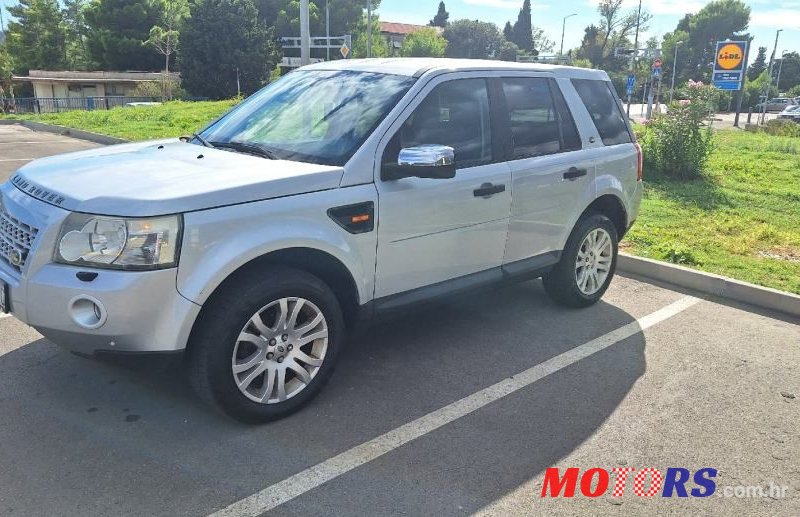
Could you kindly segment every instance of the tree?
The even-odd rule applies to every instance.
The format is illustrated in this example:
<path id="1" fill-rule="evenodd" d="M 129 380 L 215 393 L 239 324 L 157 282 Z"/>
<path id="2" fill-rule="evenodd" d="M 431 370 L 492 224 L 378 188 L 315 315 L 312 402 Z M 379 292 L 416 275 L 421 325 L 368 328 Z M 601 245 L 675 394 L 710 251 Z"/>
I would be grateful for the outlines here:
<path id="1" fill-rule="evenodd" d="M 519 53 L 519 48 L 512 42 L 507 40 L 503 40 L 497 53 L 497 58 L 502 61 L 509 61 L 513 62 L 517 61 L 517 57 Z"/>
<path id="2" fill-rule="evenodd" d="M 800 83 L 800 55 L 796 52 L 789 52 L 784 54 L 780 59 L 776 59 L 773 68 L 773 73 L 776 81 L 778 78 L 778 71 L 780 71 L 780 80 L 776 84 L 778 91 L 785 91 Z"/>
<path id="3" fill-rule="evenodd" d="M 446 9 L 444 2 L 440 0 L 438 10 L 435 16 L 429 23 L 429 25 L 434 26 L 445 28 L 448 22 L 449 14 Z"/>
<path id="4" fill-rule="evenodd" d="M 386 57 L 390 55 L 390 51 L 388 41 L 381 35 L 380 30 L 381 24 L 379 18 L 373 14 L 371 22 L 371 57 Z M 352 43 L 351 54 L 353 58 L 367 58 L 367 43 L 368 39 L 366 14 L 361 21 L 354 30 L 354 37 Z"/>
<path id="5" fill-rule="evenodd" d="M 532 26 L 532 45 L 534 54 L 537 54 L 541 52 L 551 52 L 555 47 L 555 42 L 547 37 L 544 30 L 536 26 Z"/>
<path id="6" fill-rule="evenodd" d="M 165 62 L 163 88 L 163 93 L 169 100 L 171 97 L 171 82 L 169 74 L 169 70 L 170 56 L 177 51 L 179 39 L 179 29 L 182 22 L 189 14 L 189 8 L 186 0 L 163 0 L 163 8 L 162 17 L 159 24 L 154 26 L 150 30 L 149 37 L 147 43 L 155 48 L 161 55 L 165 56 Z"/>
<path id="7" fill-rule="evenodd" d="M 94 0 L 85 10 L 86 21 L 89 27 L 87 43 L 91 57 L 103 70 L 160 70 L 161 59 L 157 51 L 151 46 L 144 43 L 149 39 L 151 28 L 158 24 L 162 18 L 164 3 L 152 0 Z"/>
<path id="8" fill-rule="evenodd" d="M 299 37 L 300 26 L 299 21 L 300 5 L 299 0 L 258 0 L 257 5 L 261 19 L 269 26 L 274 26 L 276 35 L 280 37 Z M 354 34 L 364 18 L 365 3 L 361 0 L 328 0 L 330 20 L 330 36 L 341 36 L 345 34 Z M 309 23 L 311 35 L 324 35 L 326 30 L 325 23 L 325 0 L 309 0 Z M 371 0 L 373 17 L 380 5 L 379 0 Z"/>
<path id="9" fill-rule="evenodd" d="M 427 27 L 413 32 L 406 37 L 400 50 L 400 55 L 404 57 L 443 57 L 447 46 L 447 41 L 439 33 L 435 28 Z"/>
<path id="10" fill-rule="evenodd" d="M 66 60 L 68 68 L 72 70 L 88 70 L 94 68 L 94 64 L 91 59 L 88 49 L 87 44 L 88 27 L 86 23 L 84 12 L 87 5 L 87 0 L 64 0 L 64 8 L 62 9 L 63 27 L 65 35 L 65 44 Z"/>
<path id="11" fill-rule="evenodd" d="M 752 81 L 758 78 L 767 68 L 766 57 L 767 47 L 759 47 L 756 58 L 749 66 L 747 72 L 747 78 Z"/>
<path id="12" fill-rule="evenodd" d="M 517 21 L 513 24 L 512 31 L 513 42 L 522 50 L 534 51 L 532 35 L 531 8 L 530 0 L 523 0 L 523 5 L 519 12 Z"/>
<path id="13" fill-rule="evenodd" d="M 665 73 L 671 74 L 673 69 L 675 69 L 676 77 L 683 77 L 687 62 L 688 50 L 689 33 L 677 29 L 675 32 L 665 34 L 661 45 L 662 51 L 663 69 Z M 676 46 L 678 46 L 678 59 L 676 64 L 674 60 Z"/>
<path id="14" fill-rule="evenodd" d="M 504 27 L 503 31 L 503 35 L 506 40 L 510 42 L 513 42 L 513 28 L 510 22 L 511 21 L 507 21 Z"/>
<path id="15" fill-rule="evenodd" d="M 250 94 L 263 85 L 272 69 L 280 59 L 273 33 L 259 17 L 253 0 L 196 0 L 190 7 L 190 17 L 185 21 L 181 34 L 181 44 L 178 57 L 181 70 L 183 86 L 192 94 L 216 99 L 229 98 L 237 94 L 237 81 L 243 94 Z"/>
<path id="16" fill-rule="evenodd" d="M 476 20 L 461 19 L 450 23 L 443 32 L 443 37 L 447 40 L 448 44 L 445 55 L 449 57 L 483 59 L 497 57 L 503 45 L 504 40 L 499 30 L 495 24 Z"/>
<path id="17" fill-rule="evenodd" d="M 8 8 L 9 13 L 16 19 L 8 22 L 6 38 L 6 47 L 9 53 L 14 57 L 15 71 L 25 73 L 32 69 L 63 70 L 66 65 L 65 36 L 62 26 L 62 18 L 60 9 L 56 0 L 19 0 L 19 4 Z"/>
<path id="18" fill-rule="evenodd" d="M 709 64 L 713 61 L 716 48 L 716 42 L 731 38 L 739 38 L 738 34 L 746 30 L 749 24 L 750 8 L 740 0 L 716 0 L 707 4 L 695 14 L 687 16 L 679 22 L 678 29 L 683 30 L 689 34 L 688 44 L 686 76 L 681 79 L 693 78 L 706 81 L 710 79 L 711 68 Z"/>

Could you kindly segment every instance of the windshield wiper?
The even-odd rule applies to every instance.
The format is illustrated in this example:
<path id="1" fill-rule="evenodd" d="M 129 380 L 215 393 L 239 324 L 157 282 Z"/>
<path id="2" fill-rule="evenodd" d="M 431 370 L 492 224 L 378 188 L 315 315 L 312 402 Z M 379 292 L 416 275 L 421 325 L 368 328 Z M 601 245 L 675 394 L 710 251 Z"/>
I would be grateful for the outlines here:
<path id="1" fill-rule="evenodd" d="M 182 136 L 178 139 L 187 143 L 194 139 L 198 140 L 204 147 L 214 148 L 215 146 L 213 145 L 204 138 L 196 133 L 194 133 L 190 136 Z"/>
<path id="2" fill-rule="evenodd" d="M 278 158 L 272 151 L 258 144 L 238 141 L 230 141 L 222 142 L 215 141 L 210 143 L 213 146 L 217 148 L 229 149 L 240 152 L 251 154 L 273 160 L 277 160 Z"/>

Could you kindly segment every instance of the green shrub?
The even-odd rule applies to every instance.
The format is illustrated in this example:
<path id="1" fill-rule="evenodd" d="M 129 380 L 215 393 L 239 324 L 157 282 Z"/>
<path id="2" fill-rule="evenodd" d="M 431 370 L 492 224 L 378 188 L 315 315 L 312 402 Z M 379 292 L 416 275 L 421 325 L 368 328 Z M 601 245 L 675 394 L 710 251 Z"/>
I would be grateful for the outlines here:
<path id="1" fill-rule="evenodd" d="M 640 141 L 643 149 L 645 170 L 648 175 L 667 177 L 677 179 L 693 179 L 698 177 L 704 172 L 707 161 L 713 149 L 713 136 L 708 122 L 715 109 L 717 101 L 717 90 L 710 86 L 697 82 L 690 81 L 684 93 L 686 99 L 672 103 L 665 114 L 657 114 L 651 121 L 646 121 L 640 135 Z"/>
<path id="2" fill-rule="evenodd" d="M 792 120 L 780 119 L 774 119 L 767 122 L 766 126 L 763 126 L 763 130 L 768 134 L 775 136 L 796 137 L 800 137 L 800 125 Z"/>

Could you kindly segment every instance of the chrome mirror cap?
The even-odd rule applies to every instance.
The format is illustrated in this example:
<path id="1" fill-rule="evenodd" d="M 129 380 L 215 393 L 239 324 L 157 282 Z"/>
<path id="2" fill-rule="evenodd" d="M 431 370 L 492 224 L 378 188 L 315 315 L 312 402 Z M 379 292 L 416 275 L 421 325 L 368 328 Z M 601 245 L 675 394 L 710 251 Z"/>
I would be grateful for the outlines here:
<path id="1" fill-rule="evenodd" d="M 454 150 L 452 147 L 435 144 L 430 144 L 404 148 L 401 150 L 398 157 L 398 166 L 424 167 L 433 167 L 452 166 L 454 163 Z"/>

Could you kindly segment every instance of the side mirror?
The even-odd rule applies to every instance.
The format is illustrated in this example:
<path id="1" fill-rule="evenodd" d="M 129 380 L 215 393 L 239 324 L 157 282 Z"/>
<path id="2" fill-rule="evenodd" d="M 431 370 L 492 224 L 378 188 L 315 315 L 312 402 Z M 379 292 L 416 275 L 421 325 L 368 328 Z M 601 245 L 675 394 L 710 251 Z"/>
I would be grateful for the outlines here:
<path id="1" fill-rule="evenodd" d="M 414 177 L 434 179 L 448 179 L 454 177 L 456 170 L 454 158 L 454 149 L 448 146 L 433 144 L 406 148 L 402 149 L 399 154 L 396 166 L 392 165 L 385 167 L 382 173 L 382 179 L 387 180 L 400 179 L 406 177 Z"/>

